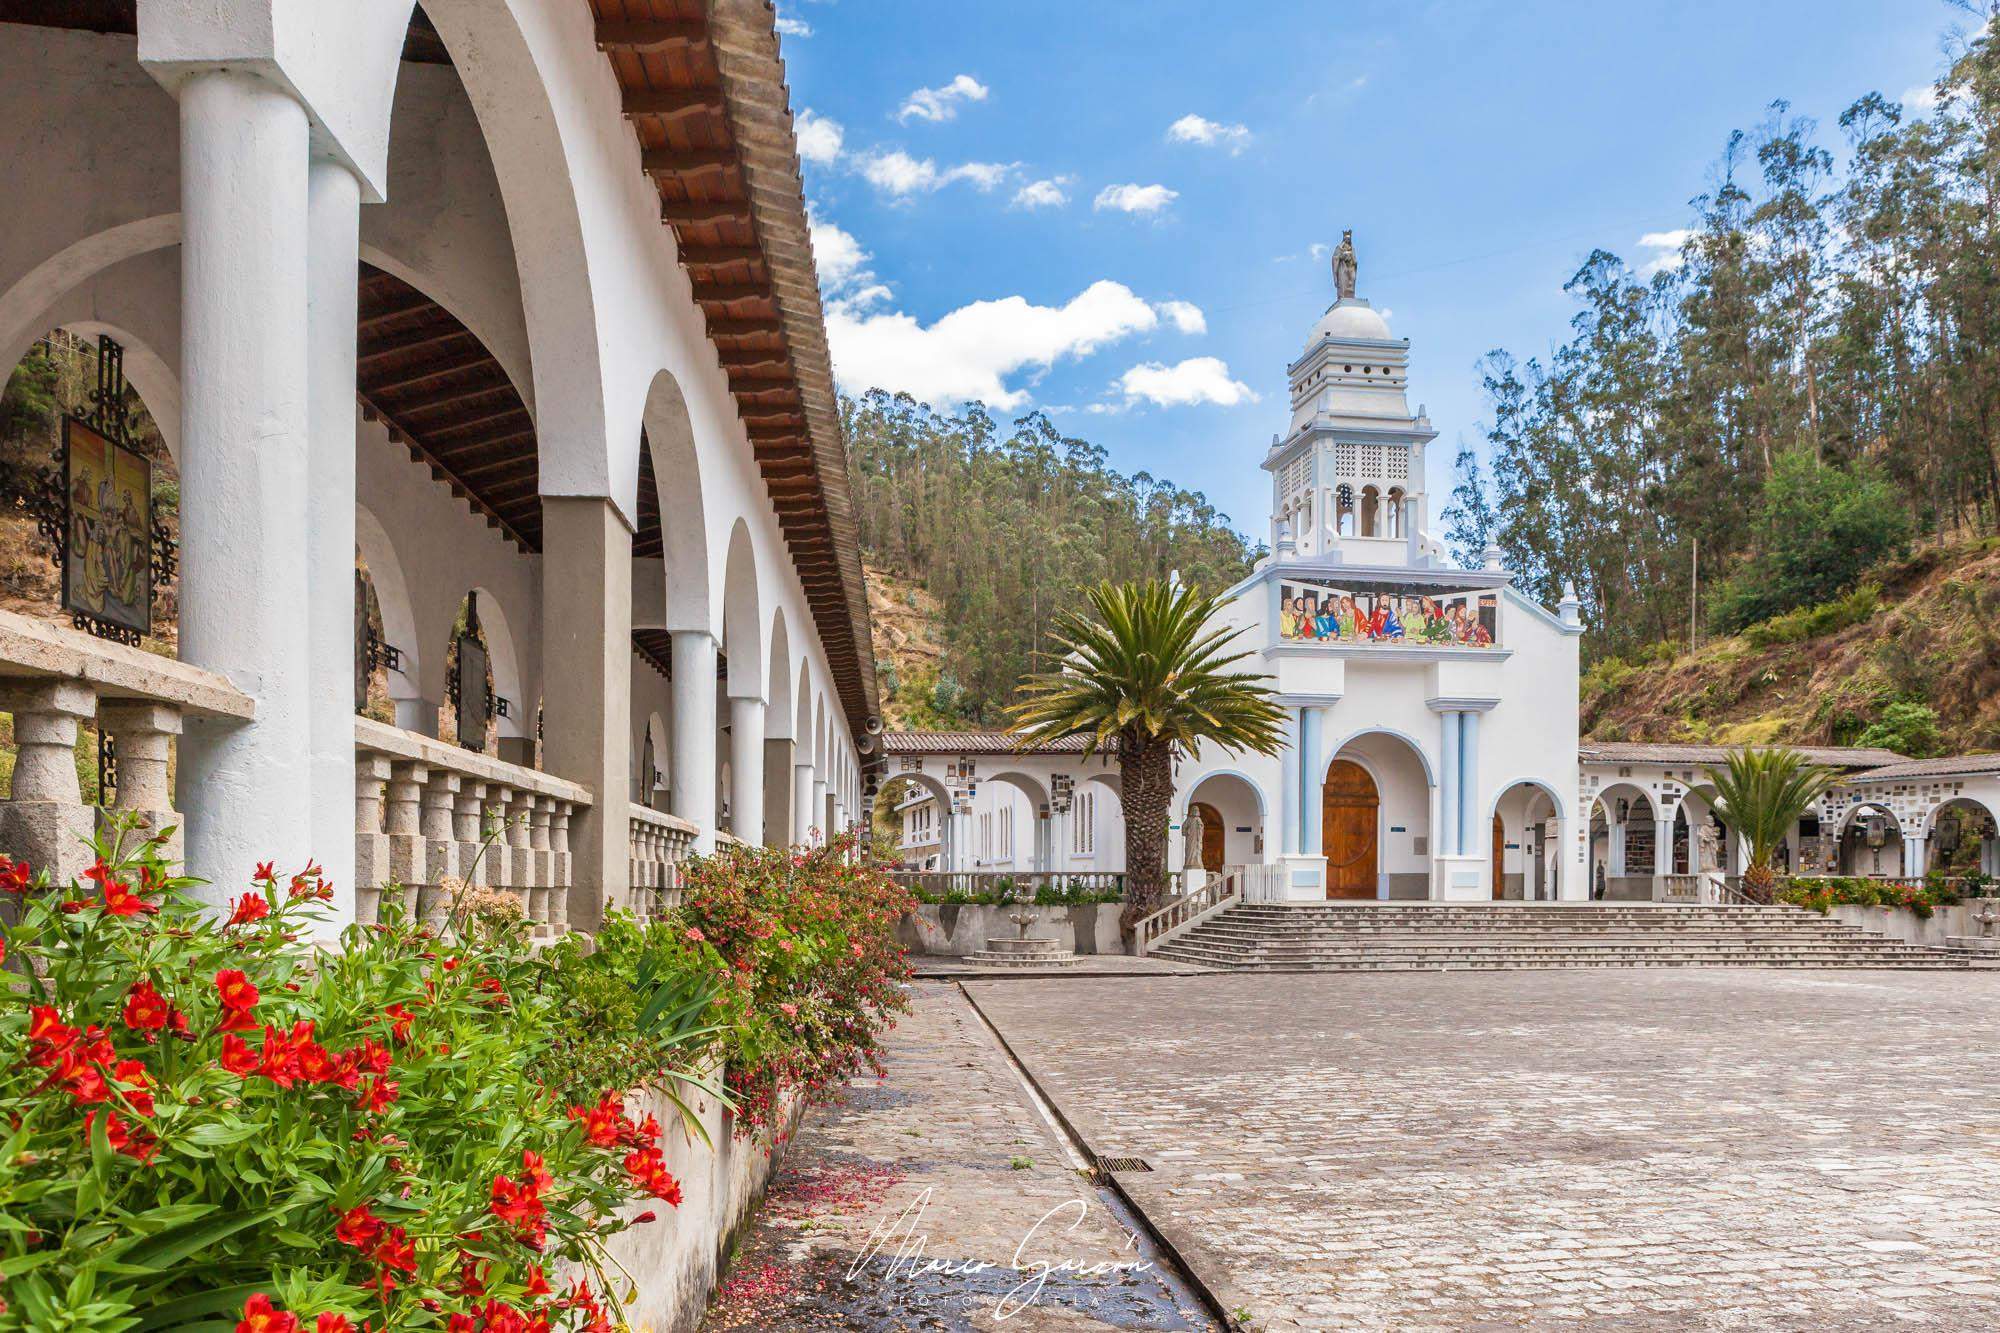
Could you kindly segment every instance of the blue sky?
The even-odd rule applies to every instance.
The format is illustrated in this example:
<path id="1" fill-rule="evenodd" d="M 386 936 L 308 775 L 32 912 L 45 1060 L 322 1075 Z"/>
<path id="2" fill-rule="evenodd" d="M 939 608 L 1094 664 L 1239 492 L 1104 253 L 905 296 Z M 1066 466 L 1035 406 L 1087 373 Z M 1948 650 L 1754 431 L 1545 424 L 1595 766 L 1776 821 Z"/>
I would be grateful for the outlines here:
<path id="1" fill-rule="evenodd" d="M 1936 77 L 1956 12 L 1940 0 L 1317 0 L 1004 0 L 781 0 L 780 12 L 837 374 L 850 391 L 878 383 L 945 405 L 982 397 L 1001 419 L 1040 406 L 1065 430 L 1105 445 L 1114 464 L 1203 490 L 1252 537 L 1263 537 L 1269 479 L 1256 465 L 1287 416 L 1283 369 L 1333 292 L 1324 248 L 1354 228 L 1361 290 L 1413 344 L 1412 401 L 1424 401 L 1441 436 L 1430 458 L 1433 495 L 1442 495 L 1458 437 L 1476 441 L 1484 407 L 1474 364 L 1492 347 L 1538 355 L 1564 336 L 1571 308 L 1560 287 L 1595 245 L 1642 266 L 1661 252 L 1640 242 L 1683 226 L 1731 129 L 1752 127 L 1781 96 L 1838 142 L 1838 112 L 1870 89 L 1897 96 Z"/>

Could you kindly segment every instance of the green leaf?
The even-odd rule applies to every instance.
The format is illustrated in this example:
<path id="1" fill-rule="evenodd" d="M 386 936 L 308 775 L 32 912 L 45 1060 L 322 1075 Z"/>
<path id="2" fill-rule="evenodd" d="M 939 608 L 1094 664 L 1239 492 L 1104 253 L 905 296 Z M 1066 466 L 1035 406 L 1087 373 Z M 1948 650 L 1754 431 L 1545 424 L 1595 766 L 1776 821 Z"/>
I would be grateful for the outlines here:
<path id="1" fill-rule="evenodd" d="M 198 1218 L 147 1238 L 117 1256 L 124 1262 L 148 1266 L 156 1270 L 168 1270 L 216 1243 L 250 1227 L 263 1225 L 285 1215 L 285 1208 L 272 1208 L 261 1212 Z"/>
<path id="2" fill-rule="evenodd" d="M 193 1330 L 223 1327 L 233 1330 L 236 1322 L 232 1316 L 221 1323 L 198 1318 L 213 1315 L 233 1316 L 240 1313 L 244 1304 L 251 1296 L 268 1291 L 271 1284 L 267 1281 L 207 1291 L 152 1306 L 141 1318 L 136 1327 L 140 1330 L 178 1330 L 189 1333 Z"/>

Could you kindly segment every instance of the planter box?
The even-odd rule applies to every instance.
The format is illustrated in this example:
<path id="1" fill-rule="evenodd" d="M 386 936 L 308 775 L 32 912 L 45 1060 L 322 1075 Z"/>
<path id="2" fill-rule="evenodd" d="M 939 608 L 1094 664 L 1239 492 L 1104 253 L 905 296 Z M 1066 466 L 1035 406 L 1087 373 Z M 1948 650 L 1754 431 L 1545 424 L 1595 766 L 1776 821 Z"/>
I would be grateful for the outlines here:
<path id="1" fill-rule="evenodd" d="M 652 1333 L 690 1333 L 698 1326 L 739 1227 L 747 1223 L 781 1159 L 781 1151 L 802 1116 L 803 1104 L 790 1100 L 775 1130 L 741 1141 L 734 1137 L 734 1116 L 723 1113 L 714 1099 L 690 1090 L 689 1104 L 703 1107 L 699 1118 L 711 1141 L 706 1144 L 686 1134 L 679 1113 L 663 1094 L 650 1093 L 628 1101 L 628 1112 L 638 1119 L 650 1111 L 664 1128 L 661 1144 L 668 1168 L 682 1186 L 682 1202 L 677 1209 L 657 1200 L 625 1210 L 630 1217 L 652 1207 L 659 1219 L 620 1234 L 609 1245 L 612 1260 L 628 1273 L 639 1294 L 625 1305 L 630 1327 Z"/>
<path id="2" fill-rule="evenodd" d="M 1884 937 L 1926 947 L 1945 948 L 1948 936 L 1977 937 L 1981 931 L 1976 917 L 1986 904 L 1993 902 L 1996 912 L 2000 912 L 2000 899 L 1969 899 L 1956 905 L 1938 907 L 1928 920 L 1920 919 L 1913 913 L 1904 909 L 1839 904 L 1831 910 L 1831 918 Z"/>
<path id="3" fill-rule="evenodd" d="M 1011 906 L 964 904 L 923 904 L 900 920 L 897 930 L 898 941 L 913 955 L 962 957 L 985 948 L 987 938 L 1013 938 L 1020 932 L 1007 915 L 1020 909 Z M 1123 903 L 1031 908 L 1040 915 L 1028 931 L 1028 938 L 1053 940 L 1081 955 L 1126 953 L 1118 925 Z"/>

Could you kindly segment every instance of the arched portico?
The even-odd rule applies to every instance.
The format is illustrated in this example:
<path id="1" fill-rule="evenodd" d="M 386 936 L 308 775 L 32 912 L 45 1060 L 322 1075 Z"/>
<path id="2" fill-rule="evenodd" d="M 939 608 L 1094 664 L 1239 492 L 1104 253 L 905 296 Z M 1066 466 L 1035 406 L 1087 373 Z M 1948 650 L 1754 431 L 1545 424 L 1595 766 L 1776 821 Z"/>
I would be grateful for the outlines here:
<path id="1" fill-rule="evenodd" d="M 1910 873 L 1934 873 L 1949 877 L 1978 873 L 2000 877 L 2000 824 L 1992 807 L 1973 796 L 1958 795 L 1938 803 L 1922 819 L 1922 866 L 1910 867 Z"/>
<path id="2" fill-rule="evenodd" d="M 1262 862 L 1264 851 L 1266 803 L 1259 786 L 1240 771 L 1223 769 L 1204 774 L 1187 793 L 1178 813 L 1184 834 L 1192 811 L 1201 810 L 1203 821 L 1199 863 L 1201 869 L 1215 872 L 1228 865 L 1246 865 Z M 1191 839 L 1183 838 L 1183 857 L 1196 850 Z M 1184 860 L 1183 868 L 1195 868 L 1194 862 Z"/>
<path id="3" fill-rule="evenodd" d="M 1492 897 L 1496 900 L 1552 901 L 1564 897 L 1562 849 L 1567 845 L 1567 822 L 1561 797 L 1552 787 L 1538 779 L 1518 779 L 1501 788 L 1488 808 L 1482 828 L 1490 836 Z"/>
<path id="4" fill-rule="evenodd" d="M 1852 804 L 1843 814 L 1838 831 L 1838 865 L 1840 874 L 1873 878 L 1894 878 L 1904 874 L 1904 834 L 1893 808 L 1885 802 L 1865 799 Z"/>
<path id="5" fill-rule="evenodd" d="M 1322 776 L 1316 805 L 1308 809 L 1308 843 L 1327 858 L 1326 895 L 1329 899 L 1418 899 L 1431 897 L 1431 855 L 1432 785 L 1427 761 L 1420 746 L 1391 730 L 1368 730 L 1350 736 L 1334 750 Z"/>
<path id="6" fill-rule="evenodd" d="M 1633 783 L 1614 783 L 1599 792 L 1593 805 L 1589 849 L 1590 881 L 1589 892 L 1592 898 L 1621 901 L 1649 901 L 1654 897 L 1653 877 L 1666 871 L 1662 870 L 1657 808 L 1647 790 Z"/>

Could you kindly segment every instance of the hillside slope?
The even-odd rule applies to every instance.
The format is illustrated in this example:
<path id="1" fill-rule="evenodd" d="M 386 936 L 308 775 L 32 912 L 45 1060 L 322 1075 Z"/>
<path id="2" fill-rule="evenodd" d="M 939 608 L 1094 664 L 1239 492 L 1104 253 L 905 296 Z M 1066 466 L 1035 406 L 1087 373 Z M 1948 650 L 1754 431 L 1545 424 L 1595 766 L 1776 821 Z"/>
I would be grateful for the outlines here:
<path id="1" fill-rule="evenodd" d="M 1853 744 L 1875 726 L 1872 741 L 1910 752 L 1952 753 L 2000 748 L 2000 538 L 1966 544 L 1929 547 L 1874 570 L 1861 588 L 1837 602 L 1788 614 L 1686 653 L 1659 644 L 1634 664 L 1611 658 L 1595 664 L 1585 675 L 1582 702 L 1584 735 L 1600 740 Z M 1935 733 L 1922 726 L 1921 708 L 1936 712 Z M 1883 731 L 1901 732 L 1901 744 Z"/>

